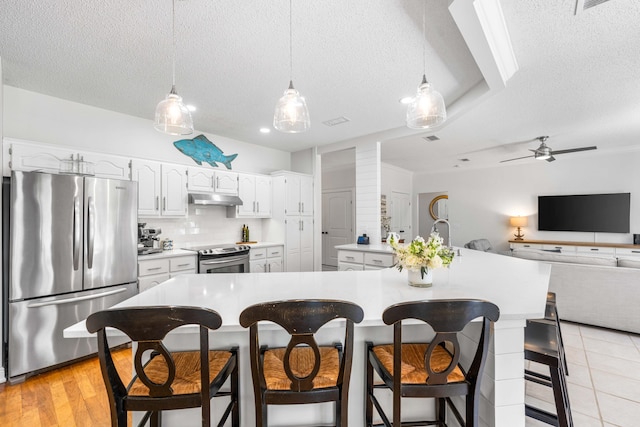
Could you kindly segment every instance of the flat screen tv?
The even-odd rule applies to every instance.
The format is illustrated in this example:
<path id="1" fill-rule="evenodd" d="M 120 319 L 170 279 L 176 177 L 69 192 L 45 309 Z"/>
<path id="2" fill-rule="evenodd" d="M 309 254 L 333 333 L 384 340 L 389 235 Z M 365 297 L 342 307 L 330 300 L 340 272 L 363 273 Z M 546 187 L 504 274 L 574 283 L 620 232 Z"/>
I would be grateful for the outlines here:
<path id="1" fill-rule="evenodd" d="M 611 233 L 629 233 L 630 225 L 630 193 L 616 193 L 610 194 L 565 195 L 559 196 L 538 196 L 538 229 L 548 231 L 606 232 Z"/>

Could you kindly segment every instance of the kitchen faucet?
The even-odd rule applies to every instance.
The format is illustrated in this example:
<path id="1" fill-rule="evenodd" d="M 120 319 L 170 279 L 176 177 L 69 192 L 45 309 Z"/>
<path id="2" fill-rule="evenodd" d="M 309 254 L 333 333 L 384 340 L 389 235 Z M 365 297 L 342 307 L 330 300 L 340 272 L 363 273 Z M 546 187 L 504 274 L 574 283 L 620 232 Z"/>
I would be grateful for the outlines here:
<path id="1" fill-rule="evenodd" d="M 432 227 L 431 232 L 432 233 L 437 231 L 437 227 L 436 227 L 438 223 L 443 223 L 447 224 L 447 230 L 448 234 L 447 237 L 448 247 L 452 248 L 453 247 L 451 239 L 451 226 L 448 220 L 444 219 L 438 219 L 433 223 Z"/>

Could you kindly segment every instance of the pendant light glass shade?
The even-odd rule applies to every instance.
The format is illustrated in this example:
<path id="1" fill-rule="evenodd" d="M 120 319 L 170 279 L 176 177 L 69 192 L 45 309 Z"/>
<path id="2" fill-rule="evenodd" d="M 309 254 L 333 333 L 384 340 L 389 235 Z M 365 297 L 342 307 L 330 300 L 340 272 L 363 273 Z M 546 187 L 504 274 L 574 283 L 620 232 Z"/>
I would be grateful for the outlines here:
<path id="1" fill-rule="evenodd" d="M 175 86 L 173 86 L 170 92 L 165 99 L 158 103 L 155 114 L 154 128 L 159 131 L 172 135 L 188 135 L 194 132 L 193 122 L 191 115 L 187 107 L 183 104 L 182 99 L 175 91 Z"/>
<path id="2" fill-rule="evenodd" d="M 175 0 L 172 0 L 172 46 L 173 50 L 172 55 L 172 87 L 170 92 L 165 99 L 159 102 L 155 110 L 154 128 L 161 132 L 172 135 L 190 135 L 194 130 L 192 117 L 187 107 L 183 104 L 182 99 L 177 93 L 175 87 L 176 40 L 175 31 Z"/>
<path id="3" fill-rule="evenodd" d="M 431 87 L 426 79 L 426 75 L 423 75 L 423 79 L 417 90 L 417 94 L 414 100 L 409 105 L 407 110 L 406 121 L 408 127 L 414 129 L 423 129 L 435 127 L 440 125 L 446 121 L 446 113 L 445 104 L 442 95 Z"/>
<path id="4" fill-rule="evenodd" d="M 309 113 L 305 99 L 293 86 L 292 80 L 289 86 L 277 103 L 274 115 L 273 125 L 276 130 L 286 133 L 300 133 L 309 130 L 311 125 Z"/>

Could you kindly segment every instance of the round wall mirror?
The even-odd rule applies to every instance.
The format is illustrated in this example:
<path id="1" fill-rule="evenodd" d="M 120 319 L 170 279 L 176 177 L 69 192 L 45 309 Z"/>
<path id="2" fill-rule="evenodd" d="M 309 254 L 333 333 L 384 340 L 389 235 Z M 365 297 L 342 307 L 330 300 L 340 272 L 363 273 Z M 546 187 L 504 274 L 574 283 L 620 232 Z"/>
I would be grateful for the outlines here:
<path id="1" fill-rule="evenodd" d="M 429 207 L 429 211 L 431 216 L 434 220 L 440 219 L 444 219 L 448 220 L 448 195 L 440 195 L 435 197 L 434 197 L 430 203 Z"/>

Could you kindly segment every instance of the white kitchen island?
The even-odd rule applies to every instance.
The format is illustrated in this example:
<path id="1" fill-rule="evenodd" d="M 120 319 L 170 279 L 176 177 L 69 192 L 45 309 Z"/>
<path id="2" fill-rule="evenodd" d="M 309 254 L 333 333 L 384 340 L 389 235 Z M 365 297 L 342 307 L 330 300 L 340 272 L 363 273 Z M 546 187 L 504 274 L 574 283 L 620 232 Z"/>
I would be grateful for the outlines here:
<path id="1" fill-rule="evenodd" d="M 223 326 L 211 335 L 215 347 L 240 346 L 241 403 L 242 426 L 255 426 L 252 383 L 248 355 L 249 333 L 239 325 L 239 314 L 246 307 L 256 303 L 274 300 L 319 298 L 348 300 L 358 304 L 364 309 L 364 319 L 355 329 L 355 346 L 349 404 L 349 424 L 354 427 L 364 426 L 365 341 L 392 342 L 392 327 L 384 325 L 380 317 L 385 308 L 392 304 L 411 300 L 466 298 L 486 299 L 500 307 L 500 320 L 494 325 L 489 356 L 481 384 L 482 398 L 480 411 L 481 425 L 500 427 L 524 427 L 524 328 L 526 319 L 543 317 L 551 267 L 546 264 L 465 249 L 461 249 L 461 256 L 456 257 L 450 269 L 434 270 L 434 285 L 430 288 L 408 287 L 406 274 L 393 269 L 366 271 L 189 275 L 177 276 L 160 285 L 118 304 L 118 306 L 184 305 L 208 307 L 219 312 L 223 320 Z M 269 407 L 270 426 L 298 426 L 331 422 L 332 411 L 325 404 Z M 175 349 L 193 346 L 196 341 L 187 341 L 197 336 L 197 327 L 178 329 L 168 344 Z M 199 418 L 199 410 L 164 412 L 165 425 L 192 425 L 184 422 L 187 417 Z M 65 337 L 91 337 L 81 322 L 64 330 Z M 474 340 L 480 327 L 478 322 L 465 330 L 465 340 Z M 403 413 L 425 408 L 423 398 L 413 405 L 409 403 Z M 269 339 L 285 345 L 286 335 L 278 330 Z M 327 328 L 324 337 L 328 341 L 340 335 L 337 328 Z"/>

